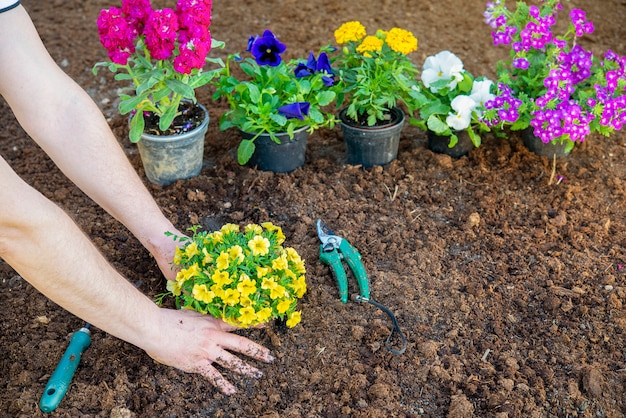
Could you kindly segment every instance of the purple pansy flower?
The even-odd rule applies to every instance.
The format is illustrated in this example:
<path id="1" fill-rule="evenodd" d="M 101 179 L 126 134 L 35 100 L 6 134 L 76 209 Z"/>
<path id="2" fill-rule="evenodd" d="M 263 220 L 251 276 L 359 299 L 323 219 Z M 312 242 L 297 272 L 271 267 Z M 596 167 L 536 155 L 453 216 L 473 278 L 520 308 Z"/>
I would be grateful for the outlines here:
<path id="1" fill-rule="evenodd" d="M 279 108 L 278 107 L 278 112 L 288 118 L 296 118 L 304 121 L 304 117 L 308 115 L 310 106 L 310 102 L 297 102 L 291 104 L 285 105 Z"/>
<path id="2" fill-rule="evenodd" d="M 255 39 L 252 43 L 250 50 L 258 65 L 278 66 L 282 62 L 281 55 L 286 49 L 286 45 L 279 41 L 277 37 L 269 30 L 265 30 L 262 36 Z"/>

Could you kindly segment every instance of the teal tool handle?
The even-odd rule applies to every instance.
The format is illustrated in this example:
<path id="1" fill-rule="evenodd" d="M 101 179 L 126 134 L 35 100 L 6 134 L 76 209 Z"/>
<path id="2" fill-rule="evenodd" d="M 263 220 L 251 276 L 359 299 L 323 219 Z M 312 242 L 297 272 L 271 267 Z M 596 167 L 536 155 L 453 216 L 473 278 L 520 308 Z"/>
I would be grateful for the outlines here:
<path id="1" fill-rule="evenodd" d="M 57 407 L 65 395 L 81 358 L 81 355 L 90 344 L 90 331 L 86 328 L 81 328 L 79 331 L 75 332 L 71 339 L 70 343 L 59 363 L 50 378 L 46 386 L 39 405 L 41 410 L 46 413 L 54 411 Z"/>
<path id="2" fill-rule="evenodd" d="M 357 281 L 360 291 L 360 296 L 369 299 L 370 297 L 369 283 L 366 271 L 361 261 L 361 255 L 347 240 L 343 239 L 340 244 L 339 249 L 343 256 L 343 257 L 350 267 Z"/>
<path id="3" fill-rule="evenodd" d="M 331 269 L 338 285 L 340 298 L 343 303 L 347 303 L 348 297 L 348 288 L 347 277 L 341 261 L 341 257 L 336 249 L 327 252 L 323 250 L 323 244 L 320 247 L 320 258 L 321 262 L 329 266 Z"/>

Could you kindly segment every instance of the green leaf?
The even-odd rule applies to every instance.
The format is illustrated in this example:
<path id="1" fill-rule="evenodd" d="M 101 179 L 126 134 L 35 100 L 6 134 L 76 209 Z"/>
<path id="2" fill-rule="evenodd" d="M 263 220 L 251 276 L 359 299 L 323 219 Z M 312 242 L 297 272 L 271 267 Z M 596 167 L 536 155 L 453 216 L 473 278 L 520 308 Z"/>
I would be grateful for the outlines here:
<path id="1" fill-rule="evenodd" d="M 466 131 L 467 131 L 470 138 L 475 147 L 479 147 L 481 144 L 481 139 L 479 135 L 475 133 L 473 129 L 470 128 L 472 127 L 468 127 Z"/>
<path id="2" fill-rule="evenodd" d="M 139 142 L 143 133 L 145 124 L 142 112 L 136 112 L 131 119 L 129 135 L 129 138 L 132 143 L 136 143 Z"/>
<path id="3" fill-rule="evenodd" d="M 159 121 L 159 130 L 163 131 L 167 130 L 171 125 L 178 112 L 178 102 L 174 102 L 167 107 L 164 113 L 160 116 Z"/>
<path id="4" fill-rule="evenodd" d="M 431 115 L 427 121 L 427 125 L 428 129 L 432 131 L 438 135 L 449 135 L 451 131 L 450 130 L 449 126 L 434 115 Z"/>
<path id="5" fill-rule="evenodd" d="M 331 91 L 322 91 L 317 94 L 317 99 L 319 106 L 324 106 L 328 105 L 334 101 L 336 97 L 336 96 L 335 92 Z"/>
<path id="6" fill-rule="evenodd" d="M 185 98 L 193 99 L 195 96 L 194 89 L 186 84 L 179 80 L 174 79 L 170 79 L 165 81 L 166 84 L 171 90 Z"/>
<path id="7" fill-rule="evenodd" d="M 255 145 L 253 141 L 247 139 L 243 139 L 240 144 L 238 148 L 238 161 L 240 165 L 245 165 L 249 160 L 253 154 L 255 149 Z"/>
<path id="8" fill-rule="evenodd" d="M 128 96 L 128 99 L 124 99 L 120 102 L 119 106 L 119 110 L 122 115 L 126 114 L 138 108 L 139 104 L 146 99 L 147 95 L 134 96 L 136 97 Z"/>

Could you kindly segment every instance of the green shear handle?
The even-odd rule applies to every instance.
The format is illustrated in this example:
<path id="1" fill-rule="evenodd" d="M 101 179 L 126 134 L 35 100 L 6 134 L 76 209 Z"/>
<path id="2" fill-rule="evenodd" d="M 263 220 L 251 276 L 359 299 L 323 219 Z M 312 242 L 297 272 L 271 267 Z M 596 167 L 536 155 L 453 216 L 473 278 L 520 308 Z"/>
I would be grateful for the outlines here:
<path id="1" fill-rule="evenodd" d="M 347 304 L 348 298 L 348 282 L 346 273 L 343 265 L 342 260 L 346 261 L 357 281 L 360 291 L 360 296 L 364 298 L 369 299 L 370 292 L 368 278 L 366 271 L 361 261 L 361 254 L 345 239 L 335 235 L 324 225 L 318 220 L 318 234 L 322 243 L 320 246 L 320 258 L 321 262 L 331 267 L 339 288 L 339 294 L 342 302 Z"/>

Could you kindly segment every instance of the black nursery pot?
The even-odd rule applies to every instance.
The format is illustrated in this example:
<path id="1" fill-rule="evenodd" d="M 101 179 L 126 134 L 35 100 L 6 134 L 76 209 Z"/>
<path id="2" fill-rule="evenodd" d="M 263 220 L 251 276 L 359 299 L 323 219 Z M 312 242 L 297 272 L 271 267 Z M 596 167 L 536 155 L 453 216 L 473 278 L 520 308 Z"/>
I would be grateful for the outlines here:
<path id="1" fill-rule="evenodd" d="M 469 135 L 466 131 L 461 131 L 456 133 L 458 140 L 454 147 L 450 148 L 449 146 L 450 136 L 440 136 L 429 130 L 427 133 L 428 141 L 428 148 L 432 151 L 436 153 L 446 154 L 454 158 L 459 158 L 469 153 L 474 147 Z"/>
<path id="2" fill-rule="evenodd" d="M 363 126 L 353 123 L 345 114 L 347 109 L 343 109 L 339 114 L 344 140 L 346 147 L 346 163 L 352 165 L 360 165 L 365 168 L 370 168 L 376 165 L 385 165 L 396 159 L 399 146 L 400 135 L 405 121 L 405 114 L 400 108 L 393 108 L 391 111 L 391 119 L 389 124 L 378 126 Z"/>
<path id="3" fill-rule="evenodd" d="M 274 135 L 282 142 L 278 144 L 272 140 L 269 134 L 262 134 L 257 137 L 254 142 L 255 146 L 255 151 L 245 166 L 256 168 L 263 171 L 269 171 L 279 173 L 289 173 L 304 165 L 306 150 L 306 145 L 308 137 L 307 126 L 294 131 L 294 139 L 290 139 L 288 133 L 278 133 Z M 254 138 L 255 134 L 241 131 L 241 135 L 243 139 L 250 139 Z"/>
<path id="4" fill-rule="evenodd" d="M 571 151 L 566 152 L 565 149 L 568 141 L 564 141 L 561 143 L 545 143 L 538 137 L 534 135 L 532 126 L 521 131 L 521 135 L 523 142 L 527 149 L 538 155 L 553 158 L 560 158 L 568 156 Z"/>

